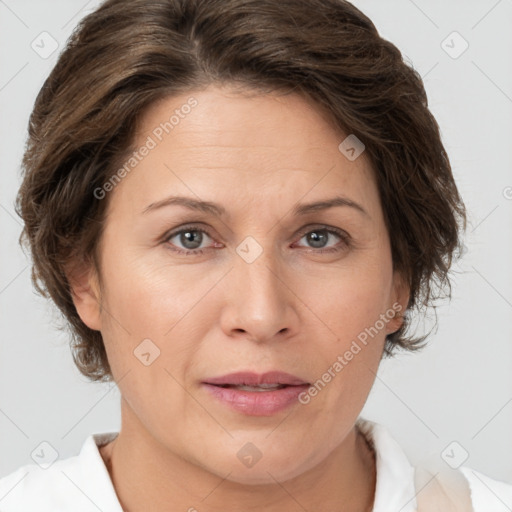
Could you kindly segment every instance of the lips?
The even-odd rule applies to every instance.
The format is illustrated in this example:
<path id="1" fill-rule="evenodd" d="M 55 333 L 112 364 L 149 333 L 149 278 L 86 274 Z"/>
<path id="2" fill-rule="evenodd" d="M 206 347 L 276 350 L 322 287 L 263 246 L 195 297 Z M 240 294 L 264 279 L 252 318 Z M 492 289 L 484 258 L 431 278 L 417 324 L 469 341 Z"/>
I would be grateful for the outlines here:
<path id="1" fill-rule="evenodd" d="M 205 383 L 224 387 L 247 386 L 258 387 L 281 386 L 299 386 L 309 384 L 298 377 L 284 372 L 276 371 L 273 371 L 261 374 L 249 372 L 239 372 L 217 377 L 206 379 Z"/>
<path id="2" fill-rule="evenodd" d="M 284 410 L 298 401 L 298 396 L 311 385 L 298 377 L 284 372 L 275 371 L 262 374 L 248 372 L 240 372 L 208 379 L 202 383 L 204 389 L 219 402 L 230 408 L 251 416 L 270 416 Z"/>

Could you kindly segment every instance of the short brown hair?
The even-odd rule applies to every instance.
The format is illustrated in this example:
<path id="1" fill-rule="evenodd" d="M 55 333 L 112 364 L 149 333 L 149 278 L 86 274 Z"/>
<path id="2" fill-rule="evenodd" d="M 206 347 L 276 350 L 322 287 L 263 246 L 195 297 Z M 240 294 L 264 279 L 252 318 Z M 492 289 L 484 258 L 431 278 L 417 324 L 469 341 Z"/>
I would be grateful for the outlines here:
<path id="1" fill-rule="evenodd" d="M 429 110 L 426 93 L 420 75 L 404 61 L 398 48 L 380 36 L 371 20 L 345 0 L 108 0 L 79 23 L 37 97 L 29 124 L 29 135 L 23 162 L 23 180 L 15 206 L 25 225 L 19 241 L 29 244 L 33 259 L 32 280 L 38 292 L 54 301 L 71 327 L 73 357 L 80 371 L 92 380 L 112 380 L 101 333 L 88 328 L 77 315 L 64 269 L 72 261 L 92 262 L 99 272 L 98 243 L 101 237 L 107 200 L 98 200 L 92 192 L 106 182 L 133 142 L 135 123 L 150 104 L 164 97 L 199 89 L 213 83 L 227 83 L 262 92 L 279 91 L 301 93 L 327 111 L 339 128 L 363 141 L 374 170 L 392 249 L 393 266 L 410 286 L 408 309 L 433 306 L 447 285 L 451 297 L 448 275 L 454 254 L 461 250 L 460 227 L 466 228 L 466 212 L 453 179 L 449 160 L 441 140 L 438 124 Z M 406 317 L 400 329 L 386 338 L 384 355 L 390 356 L 395 346 L 411 351 L 422 347 L 427 336 L 415 338 L 405 335 L 410 320 Z"/>

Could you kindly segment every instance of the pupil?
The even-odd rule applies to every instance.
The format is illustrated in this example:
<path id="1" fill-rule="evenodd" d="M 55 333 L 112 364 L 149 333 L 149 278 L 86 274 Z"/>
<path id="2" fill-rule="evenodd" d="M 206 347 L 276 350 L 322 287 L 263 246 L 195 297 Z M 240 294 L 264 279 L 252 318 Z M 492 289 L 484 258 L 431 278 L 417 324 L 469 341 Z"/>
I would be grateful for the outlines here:
<path id="1" fill-rule="evenodd" d="M 314 247 L 322 247 L 325 245 L 327 237 L 325 233 L 320 235 L 317 234 L 319 233 L 315 231 L 310 233 L 309 237 L 309 241 L 311 242 Z"/>
<path id="2" fill-rule="evenodd" d="M 194 249 L 200 246 L 201 244 L 202 239 L 202 235 L 203 234 L 198 231 L 189 231 L 182 233 L 181 237 L 182 239 L 181 241 L 186 248 L 189 249 Z M 195 241 L 193 239 L 195 238 L 194 234 L 197 236 L 195 237 L 200 239 Z M 192 239 L 192 246 L 187 245 L 191 242 Z"/>

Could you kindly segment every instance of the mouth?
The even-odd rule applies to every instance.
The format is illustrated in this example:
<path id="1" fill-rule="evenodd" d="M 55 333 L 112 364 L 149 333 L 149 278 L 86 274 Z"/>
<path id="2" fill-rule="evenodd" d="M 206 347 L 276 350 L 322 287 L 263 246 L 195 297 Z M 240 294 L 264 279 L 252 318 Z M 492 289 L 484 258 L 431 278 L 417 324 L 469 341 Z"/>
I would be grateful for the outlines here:
<path id="1" fill-rule="evenodd" d="M 243 391 L 256 392 L 274 391 L 280 389 L 287 387 L 287 385 L 281 384 L 262 384 L 254 386 L 244 385 L 236 385 L 227 384 L 223 385 L 218 385 L 218 387 L 229 389 L 234 389 Z"/>
<path id="2" fill-rule="evenodd" d="M 285 372 L 277 371 L 271 371 L 261 374 L 250 372 L 238 372 L 229 374 L 222 376 L 210 378 L 203 382 L 222 387 L 231 387 L 242 386 L 258 388 L 266 388 L 282 386 L 296 386 L 310 384 L 296 376 Z"/>
<path id="3" fill-rule="evenodd" d="M 298 401 L 298 396 L 309 388 L 311 384 L 298 377 L 284 372 L 275 371 L 262 374 L 248 372 L 240 372 L 208 379 L 202 382 L 204 389 L 219 402 L 231 409 L 250 416 L 270 416 L 282 411 Z"/>

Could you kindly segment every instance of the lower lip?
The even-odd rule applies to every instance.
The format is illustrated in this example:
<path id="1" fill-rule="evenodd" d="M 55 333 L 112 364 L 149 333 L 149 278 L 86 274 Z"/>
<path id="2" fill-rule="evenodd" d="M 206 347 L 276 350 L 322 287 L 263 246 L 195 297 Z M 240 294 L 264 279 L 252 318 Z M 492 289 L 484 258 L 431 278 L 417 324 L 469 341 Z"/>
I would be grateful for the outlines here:
<path id="1" fill-rule="evenodd" d="M 293 386 L 287 386 L 283 388 L 271 391 L 257 391 L 253 392 L 241 390 L 234 388 L 225 388 L 205 383 L 203 383 L 204 388 L 220 401 L 232 408 L 247 415 L 256 416 L 271 416 L 286 409 L 298 401 L 298 396 L 309 388 L 309 384 Z"/>

